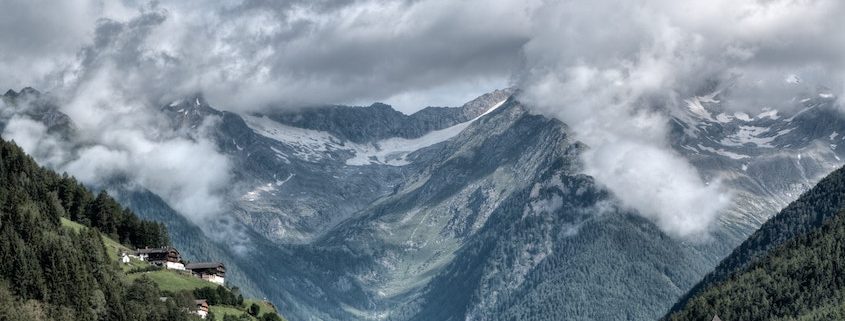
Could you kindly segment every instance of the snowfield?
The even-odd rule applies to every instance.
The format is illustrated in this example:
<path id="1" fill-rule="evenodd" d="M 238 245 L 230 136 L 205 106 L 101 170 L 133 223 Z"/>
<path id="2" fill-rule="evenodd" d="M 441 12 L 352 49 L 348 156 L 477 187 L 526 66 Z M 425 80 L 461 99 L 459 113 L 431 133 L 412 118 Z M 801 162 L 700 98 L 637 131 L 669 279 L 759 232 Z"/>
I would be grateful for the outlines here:
<path id="1" fill-rule="evenodd" d="M 345 161 L 346 165 L 357 166 L 376 164 L 395 166 L 403 166 L 411 163 L 405 157 L 416 151 L 448 140 L 458 135 L 472 123 L 503 105 L 506 100 L 502 100 L 491 107 L 481 115 L 473 119 L 444 129 L 433 131 L 418 138 L 411 139 L 399 138 L 390 138 L 367 144 L 361 144 L 345 141 L 325 131 L 306 129 L 282 124 L 264 116 L 243 116 L 246 123 L 255 133 L 277 141 L 290 147 L 296 151 L 293 156 L 308 161 L 317 161 L 332 158 L 331 152 L 345 151 L 355 155 Z M 289 156 L 277 150 L 277 156 L 284 159 Z"/>

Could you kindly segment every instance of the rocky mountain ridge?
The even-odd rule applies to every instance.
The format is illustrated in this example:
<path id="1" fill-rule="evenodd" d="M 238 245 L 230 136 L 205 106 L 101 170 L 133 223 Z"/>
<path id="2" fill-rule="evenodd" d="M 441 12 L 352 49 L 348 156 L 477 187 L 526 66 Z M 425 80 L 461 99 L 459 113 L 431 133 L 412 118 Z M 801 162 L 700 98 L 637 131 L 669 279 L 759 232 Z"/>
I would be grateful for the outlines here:
<path id="1" fill-rule="evenodd" d="M 298 320 L 509 320 L 556 320 L 573 317 L 586 320 L 655 319 L 755 228 L 840 164 L 845 120 L 835 111 L 835 98 L 810 96 L 799 111 L 788 115 L 772 111 L 754 116 L 721 111 L 719 94 L 690 98 L 682 108 L 672 109 L 672 147 L 694 165 L 706 181 L 720 180 L 732 191 L 732 202 L 708 242 L 690 242 L 669 237 L 651 222 L 620 205 L 617 200 L 590 177 L 581 174 L 580 153 L 586 146 L 573 140 L 565 123 L 534 114 L 507 91 L 496 91 L 456 108 L 429 108 L 404 116 L 385 105 L 354 107 L 337 106 L 260 114 L 240 114 L 214 109 L 200 96 L 191 96 L 163 106 L 160 111 L 172 120 L 171 125 L 193 136 L 201 126 L 233 164 L 230 219 L 243 229 L 254 249 L 233 259 L 248 272 L 249 282 Z M 170 219 L 170 224 L 185 225 L 190 222 Z"/>

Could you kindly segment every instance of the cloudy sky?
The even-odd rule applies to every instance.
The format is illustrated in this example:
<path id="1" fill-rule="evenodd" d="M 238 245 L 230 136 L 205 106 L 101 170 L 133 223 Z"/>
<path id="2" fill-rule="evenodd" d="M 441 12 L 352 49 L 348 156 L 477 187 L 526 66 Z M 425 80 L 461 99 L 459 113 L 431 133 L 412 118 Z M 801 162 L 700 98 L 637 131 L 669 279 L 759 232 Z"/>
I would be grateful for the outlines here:
<path id="1" fill-rule="evenodd" d="M 187 94 L 203 92 L 212 105 L 225 110 L 248 111 L 329 103 L 362 104 L 383 100 L 408 113 L 426 106 L 458 105 L 482 93 L 511 85 L 523 89 L 522 100 L 540 112 L 571 124 L 579 138 L 594 148 L 584 156 L 588 171 L 626 202 L 676 235 L 699 233 L 717 214 L 728 197 L 717 182 L 703 182 L 693 167 L 667 147 L 665 115 L 653 110 L 656 105 L 670 107 L 717 84 L 724 88 L 726 108 L 751 112 L 766 108 L 791 109 L 797 96 L 826 92 L 840 96 L 845 90 L 845 36 L 841 19 L 845 14 L 845 3 L 838 0 L 642 0 L 561 1 L 541 0 L 399 0 L 276 1 L 264 0 L 203 1 L 0 0 L 0 88 L 34 87 L 53 92 L 100 150 L 89 150 L 89 159 L 64 160 L 63 164 L 78 164 L 77 174 L 99 173 L 93 166 L 112 167 L 105 159 L 151 155 L 152 151 L 174 151 L 170 161 L 195 162 L 188 155 L 215 154 L 206 141 L 182 141 L 165 135 L 149 136 L 149 128 L 157 125 L 148 108 Z M 209 157 L 221 175 L 189 186 L 151 174 L 144 181 L 185 198 L 206 197 L 227 183 L 225 158 Z M 43 143 L 31 126 L 21 123 L 15 134 Z M 154 172 L 162 169 L 145 162 L 121 167 L 127 171 Z M 667 191 L 641 196 L 630 191 Z M 200 195 L 181 195 L 182 191 L 206 191 Z M 678 216 L 678 208 L 694 214 Z"/>
<path id="2" fill-rule="evenodd" d="M 0 15 L 4 32 L 0 39 L 1 53 L 0 86 L 12 88 L 30 85 L 55 91 L 70 91 L 72 86 L 103 73 L 122 82 L 124 89 L 157 97 L 164 97 L 203 90 L 213 103 L 233 109 L 250 109 L 323 103 L 368 103 L 385 100 L 408 112 L 430 105 L 458 105 L 481 93 L 506 86 L 519 63 L 521 47 L 529 40 L 529 22 L 532 5 L 503 2 L 469 1 L 170 1 L 153 2 L 79 0 L 56 4 L 50 1 L 4 0 L 6 9 Z"/>
<path id="3" fill-rule="evenodd" d="M 0 88 L 18 88 L 28 85 L 70 95 L 78 84 L 99 76 L 122 82 L 120 89 L 158 99 L 203 90 L 213 103 L 233 109 L 254 109 L 326 103 L 362 103 L 385 101 L 409 112 L 427 105 L 457 105 L 480 93 L 513 84 L 526 85 L 545 79 L 540 75 L 577 65 L 599 71 L 642 72 L 623 76 L 639 77 L 640 87 L 665 85 L 666 81 L 686 80 L 687 92 L 708 78 L 741 74 L 747 77 L 735 91 L 752 92 L 779 84 L 788 74 L 796 73 L 816 85 L 823 84 L 841 92 L 844 41 L 838 21 L 844 6 L 835 0 L 653 1 L 442 0 L 240 1 L 190 1 L 80 0 L 59 2 L 40 0 L 3 0 L 0 42 Z M 752 102 L 746 109 L 770 102 Z"/>

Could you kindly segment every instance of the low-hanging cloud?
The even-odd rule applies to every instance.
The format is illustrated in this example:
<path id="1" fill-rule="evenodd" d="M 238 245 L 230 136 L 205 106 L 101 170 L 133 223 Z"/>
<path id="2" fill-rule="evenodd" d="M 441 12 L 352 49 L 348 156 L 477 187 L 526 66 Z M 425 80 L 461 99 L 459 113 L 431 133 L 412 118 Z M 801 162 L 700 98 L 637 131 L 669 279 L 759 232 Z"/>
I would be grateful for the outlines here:
<path id="1" fill-rule="evenodd" d="M 0 23 L 17 34 L 0 36 L 0 55 L 13 63 L 0 66 L 0 84 L 9 87 L 33 86 L 52 92 L 76 126 L 73 143 L 51 134 L 44 125 L 23 115 L 12 116 L 2 135 L 20 143 L 41 162 L 79 177 L 83 182 L 102 185 L 117 177 L 127 179 L 162 196 L 169 204 L 194 222 L 201 223 L 225 216 L 230 207 L 231 164 L 201 129 L 189 136 L 171 128 L 158 106 L 199 91 L 218 108 L 241 111 L 292 106 L 394 98 L 409 104 L 419 103 L 420 97 L 413 92 L 433 92 L 455 97 L 454 91 L 477 87 L 502 86 L 518 55 L 518 49 L 527 39 L 523 28 L 508 28 L 488 18 L 507 14 L 512 6 L 488 5 L 475 9 L 448 1 L 370 1 L 208 2 L 204 1 L 120 2 L 82 1 L 70 4 L 64 13 L 76 13 L 69 19 L 53 17 L 39 8 L 43 3 L 13 0 L 9 7 L 16 10 L 0 12 Z M 474 43 L 470 46 L 452 46 L 456 43 Z M 449 89 L 449 83 L 461 89 Z M 33 69 L 31 64 L 45 67 Z"/>
<path id="2" fill-rule="evenodd" d="M 20 142 L 87 179 L 98 180 L 117 168 L 162 195 L 174 195 L 169 201 L 182 211 L 208 212 L 217 205 L 202 199 L 222 199 L 219 191 L 229 183 L 229 165 L 202 133 L 189 137 L 165 129 L 156 107 L 187 94 L 203 92 L 212 104 L 222 109 L 244 111 L 316 104 L 382 100 L 400 102 L 408 112 L 436 100 L 438 104 L 509 82 L 523 89 L 521 98 L 543 113 L 564 120 L 590 148 L 584 155 L 585 170 L 618 196 L 623 203 L 651 219 L 672 235 L 684 236 L 705 233 L 727 201 L 727 193 L 718 181 L 705 181 L 691 165 L 669 148 L 666 110 L 678 107 L 688 97 L 709 93 L 717 83 L 723 108 L 752 112 L 765 108 L 798 109 L 797 97 L 827 92 L 840 96 L 845 92 L 845 40 L 840 31 L 845 4 L 837 0 L 549 1 L 543 0 L 465 1 L 433 0 L 263 1 L 113 1 L 83 0 L 56 4 L 39 1 L 9 0 L 0 13 L 0 74 L 0 87 L 34 86 L 54 92 L 79 128 L 83 149 L 77 154 L 48 155 L 56 142 L 49 140 L 45 129 L 21 117 L 11 119 L 5 135 L 17 135 Z M 203 167 L 205 172 L 178 171 Z"/>
<path id="3" fill-rule="evenodd" d="M 840 1 L 639 1 L 563 1 L 549 4 L 537 15 L 531 41 L 524 46 L 525 66 L 517 81 L 524 90 L 523 99 L 538 107 L 541 112 L 560 118 L 573 128 L 578 138 L 591 147 L 584 155 L 586 171 L 618 196 L 623 203 L 654 221 L 668 233 L 678 237 L 705 234 L 729 200 L 729 194 L 717 181 L 705 182 L 692 165 L 671 149 L 667 141 L 668 121 L 667 110 L 680 107 L 683 99 L 720 88 L 725 108 L 756 112 L 764 108 L 788 109 L 797 107 L 796 97 L 816 94 L 826 86 L 841 87 L 845 45 L 835 22 L 845 11 Z M 800 85 L 793 80 L 797 77 L 806 80 Z"/>
<path id="4" fill-rule="evenodd" d="M 41 163 L 57 170 L 71 173 L 84 183 L 107 187 L 114 179 L 124 179 L 148 189 L 161 196 L 175 209 L 199 225 L 218 219 L 227 212 L 227 188 L 230 184 L 230 163 L 227 157 L 218 151 L 215 144 L 202 133 L 202 128 L 196 135 L 184 136 L 169 128 L 165 119 L 159 119 L 157 114 L 128 100 L 120 100 L 121 96 L 105 83 L 95 87 L 98 94 L 80 93 L 77 100 L 70 102 L 65 109 L 74 121 L 73 137 L 63 137 L 60 133 L 51 132 L 43 122 L 32 119 L 23 111 L 14 112 L 8 119 L 1 135 L 6 139 L 13 140 Z M 24 108 L 32 102 L 21 98 L 17 105 Z"/>
<path id="5" fill-rule="evenodd" d="M 205 130 L 216 119 L 211 118 L 194 132 L 187 134 L 172 126 L 169 119 L 160 112 L 157 97 L 144 93 L 152 88 L 146 84 L 157 79 L 156 70 L 145 70 L 145 66 L 160 61 L 159 57 L 144 50 L 137 45 L 151 35 L 154 28 L 164 20 L 163 12 L 155 10 L 142 10 L 139 14 L 131 13 L 128 21 L 98 20 L 91 41 L 77 49 L 74 61 L 52 71 L 52 77 L 60 77 L 61 85 L 51 94 L 21 93 L 14 104 L 4 108 L 6 124 L 1 135 L 5 138 L 13 140 L 40 162 L 59 171 L 66 171 L 87 184 L 106 187 L 116 180 L 129 181 L 131 187 L 143 187 L 162 197 L 168 204 L 194 222 L 202 226 L 224 218 L 231 207 L 227 201 L 231 178 L 231 167 L 229 159 L 219 151 Z M 68 136 L 60 132 L 51 132 L 45 124 L 32 118 L 34 108 L 43 109 L 47 100 L 72 120 L 72 134 Z"/>

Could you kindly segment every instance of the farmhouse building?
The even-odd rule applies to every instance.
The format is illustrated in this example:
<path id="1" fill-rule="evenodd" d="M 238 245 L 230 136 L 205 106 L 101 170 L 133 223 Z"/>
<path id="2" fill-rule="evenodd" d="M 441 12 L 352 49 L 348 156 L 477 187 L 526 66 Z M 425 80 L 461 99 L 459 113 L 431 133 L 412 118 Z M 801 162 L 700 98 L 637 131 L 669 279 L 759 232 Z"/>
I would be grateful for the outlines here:
<path id="1" fill-rule="evenodd" d="M 224 285 L 225 283 L 225 267 L 223 263 L 217 262 L 201 262 L 197 263 L 189 263 L 185 268 L 191 272 L 198 277 L 203 279 L 217 284 Z"/>
<path id="2" fill-rule="evenodd" d="M 209 311 L 209 306 L 206 300 L 202 299 L 204 300 L 195 300 L 196 306 L 196 310 L 194 310 L 194 313 L 200 317 L 200 318 L 205 319 L 207 318 Z"/>
<path id="3" fill-rule="evenodd" d="M 136 254 L 143 260 L 150 262 L 152 264 L 161 266 L 168 269 L 181 270 L 185 270 L 185 266 L 180 262 L 182 261 L 179 251 L 172 247 L 164 247 L 160 248 L 151 248 L 139 249 Z"/>

